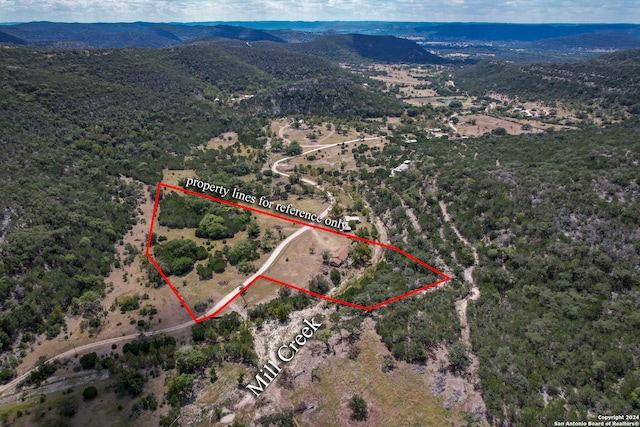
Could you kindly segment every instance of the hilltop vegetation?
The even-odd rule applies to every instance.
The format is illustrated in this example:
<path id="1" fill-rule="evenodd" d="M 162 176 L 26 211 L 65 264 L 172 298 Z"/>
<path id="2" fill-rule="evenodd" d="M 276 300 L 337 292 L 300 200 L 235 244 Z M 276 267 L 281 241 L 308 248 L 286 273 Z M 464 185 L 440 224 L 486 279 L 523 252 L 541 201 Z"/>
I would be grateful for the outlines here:
<path id="1" fill-rule="evenodd" d="M 0 42 L 34 45 L 40 47 L 67 48 L 122 48 L 129 47 L 152 48 L 164 48 L 205 39 L 222 39 L 252 41 L 262 40 L 281 43 L 285 41 L 277 36 L 277 32 L 270 32 L 243 27 L 226 25 L 189 25 L 139 22 L 133 23 L 112 23 L 106 24 L 82 23 L 31 22 L 16 25 L 2 26 L 6 33 Z"/>
<path id="2" fill-rule="evenodd" d="M 0 325 L 3 350 L 10 350 L 13 341 L 26 331 L 56 336 L 64 324 L 64 315 L 73 300 L 90 294 L 93 300 L 104 294 L 103 277 L 109 272 L 115 256 L 114 245 L 132 225 L 139 191 L 118 177 L 127 176 L 152 185 L 159 181 L 164 167 L 183 167 L 184 157 L 195 147 L 229 129 L 244 133 L 259 123 L 230 101 L 235 91 L 261 91 L 267 97 L 278 97 L 278 87 L 311 78 L 322 78 L 326 85 L 319 85 L 314 98 L 296 95 L 305 91 L 288 88 L 286 92 L 297 100 L 296 108 L 308 110 L 328 92 L 335 101 L 334 112 L 364 116 L 372 114 L 370 105 L 389 106 L 389 99 L 370 89 L 364 101 L 348 88 L 361 87 L 362 78 L 353 76 L 325 60 L 293 53 L 282 54 L 286 62 L 262 49 L 240 49 L 201 45 L 170 50 L 143 50 L 139 49 L 80 51 L 69 50 L 33 51 L 5 48 L 1 52 L 0 140 L 8 147 L 0 155 L 5 166 L 0 173 L 3 189 L 0 201 L 2 256 L 0 263 L 3 312 Z M 254 165 L 235 161 L 232 155 L 226 174 L 239 176 L 256 170 Z M 218 164 L 220 173 L 225 171 L 220 159 L 210 152 L 204 160 Z M 247 143 L 256 144 L 255 140 L 242 136 Z M 226 151 L 219 156 L 228 159 Z"/>
<path id="3" fill-rule="evenodd" d="M 60 335 L 69 314 L 83 315 L 99 325 L 109 313 L 99 304 L 108 292 L 103 279 L 118 261 L 115 248 L 136 220 L 138 200 L 145 188 L 131 179 L 152 185 L 161 180 L 166 169 L 193 169 L 200 179 L 274 200 L 311 196 L 317 189 L 302 182 L 305 173 L 328 186 L 337 198 L 354 201 L 346 210 L 383 220 L 389 243 L 452 275 L 450 286 L 398 301 L 370 313 L 343 307 L 329 314 L 331 322 L 354 337 L 365 316 L 374 320 L 377 332 L 395 359 L 429 365 L 441 349 L 448 350 L 449 365 L 433 367 L 465 375 L 469 366 L 467 350 L 478 356 L 480 385 L 491 423 L 506 425 L 543 425 L 562 420 L 582 420 L 592 413 L 634 413 L 640 406 L 639 227 L 640 219 L 639 146 L 638 50 L 612 54 L 581 64 L 545 64 L 520 67 L 491 60 L 457 73 L 455 84 L 479 96 L 491 90 L 519 99 L 572 102 L 581 108 L 616 109 L 628 120 L 601 129 L 586 123 L 580 131 L 509 136 L 502 132 L 464 140 L 432 138 L 431 127 L 455 123 L 465 113 L 460 100 L 438 107 L 404 104 L 381 93 L 382 84 L 349 73 L 328 60 L 308 54 L 253 46 L 222 46 L 200 43 L 163 50 L 0 50 L 0 141 L 1 145 L 0 196 L 0 381 L 14 378 L 17 361 L 33 343 Z M 217 382 L 216 369 L 230 363 L 257 364 L 250 327 L 274 319 L 285 322 L 292 311 L 309 307 L 315 300 L 285 288 L 277 298 L 253 308 L 245 321 L 236 313 L 192 327 L 192 342 L 181 349 L 172 337 L 142 338 L 109 355 L 90 354 L 80 358 L 81 369 L 108 368 L 114 381 L 113 390 L 136 399 L 136 414 L 159 406 L 155 395 L 143 393 L 146 383 L 166 369 L 165 400 L 171 408 L 161 422 L 168 426 L 195 395 L 191 389 L 199 381 Z M 172 228 L 195 228 L 197 238 L 224 239 L 245 231 L 249 237 L 212 254 L 188 238 L 169 241 L 152 235 L 154 253 L 166 274 L 186 275 L 198 260 L 197 276 L 210 279 L 229 265 L 240 268 L 274 248 L 248 213 L 199 198 L 166 194 L 160 203 L 159 224 Z M 384 295 L 408 292 L 433 281 L 433 275 L 409 259 L 390 251 L 381 263 L 367 267 L 341 289 L 342 297 L 367 306 L 380 301 Z M 301 154 L 303 143 L 279 140 L 270 120 L 283 114 L 297 131 L 303 124 L 315 142 L 322 131 L 336 135 L 379 135 L 387 139 L 374 149 L 365 143 L 335 148 L 338 161 L 326 150 L 308 156 L 285 178 L 277 178 L 269 168 L 279 153 Z M 433 60 L 405 40 L 335 35 L 305 45 L 318 54 L 358 60 Z M 463 270 L 475 264 L 474 253 L 445 218 L 439 202 L 445 202 L 457 228 L 479 254 L 474 273 L 482 296 L 469 304 L 471 349 L 460 341 L 462 326 L 455 304 L 470 292 Z M 135 310 L 151 319 L 157 309 L 128 295 L 118 300 L 122 312 Z M 41 363 L 27 381 L 39 385 L 58 365 Z M 320 274 L 308 286 L 322 294 L 332 288 Z M 390 177 L 391 168 L 408 160 L 408 168 Z M 432 66 L 421 75 L 426 81 L 437 68 Z M 238 39 L 263 36 L 239 32 Z M 234 388 L 244 382 L 242 366 Z M 130 318 L 143 331 L 147 322 Z M 383 42 L 382 54 L 376 50 L 374 40 Z M 103 390 L 88 390 L 91 399 Z M 325 332 L 327 350 L 332 334 Z M 392 370 L 393 359 L 382 362 Z"/>
<path id="4" fill-rule="evenodd" d="M 635 114 L 640 113 L 640 84 L 637 77 L 640 72 L 640 50 L 630 50 L 601 56 L 584 62 L 572 64 L 538 64 L 519 66 L 495 60 L 487 60 L 461 71 L 456 74 L 457 82 L 460 88 L 476 95 L 482 95 L 492 92 L 508 95 L 521 101 L 538 100 L 549 102 L 561 102 L 567 104 L 585 105 L 592 109 L 616 109 L 622 107 L 624 111 Z"/>
<path id="5" fill-rule="evenodd" d="M 272 93 L 262 94 L 246 102 L 247 111 L 254 114 L 267 114 L 272 116 L 301 114 L 305 115 L 334 116 L 341 118 L 355 119 L 377 117 L 384 115 L 399 116 L 403 111 L 403 107 L 400 102 L 391 98 L 380 97 L 377 91 L 358 85 L 347 79 L 332 79 L 322 78 L 294 83 L 280 88 Z"/>
<path id="6" fill-rule="evenodd" d="M 413 41 L 392 36 L 377 36 L 358 34 L 344 34 L 319 37 L 311 41 L 304 43 L 284 45 L 280 47 L 316 55 L 340 62 L 353 62 L 370 61 L 388 63 L 397 63 L 438 64 L 451 63 L 451 61 L 428 52 Z"/>
<path id="7" fill-rule="evenodd" d="M 638 279 L 640 184 L 636 173 L 640 150 L 636 136 L 639 126 L 637 120 L 605 130 L 590 129 L 577 133 L 554 133 L 513 137 L 485 137 L 460 143 L 432 141 L 422 145 L 406 145 L 400 155 L 422 160 L 414 169 L 392 179 L 381 179 L 383 174 L 360 175 L 367 185 L 364 195 L 378 214 L 391 213 L 391 241 L 408 233 L 407 246 L 413 255 L 422 249 L 446 258 L 448 266 L 456 269 L 451 297 L 462 290 L 461 268 L 474 263 L 457 238 L 443 223 L 437 200 L 445 200 L 454 222 L 480 253 L 480 266 L 475 275 L 482 293 L 479 300 L 468 307 L 473 351 L 479 356 L 481 385 L 490 420 L 496 424 L 545 425 L 555 420 L 585 420 L 588 413 L 629 413 L 637 409 L 640 378 L 638 297 L 640 283 Z M 456 336 L 452 320 L 432 315 L 430 321 L 412 324 L 411 320 L 425 315 L 418 301 L 402 301 L 376 312 L 378 330 L 396 357 L 414 361 L 420 352 L 410 346 L 419 341 L 429 348 L 429 340 L 451 340 Z M 392 280 L 384 277 L 385 270 L 379 268 L 363 289 L 363 295 Z M 405 210 L 398 207 L 401 199 L 412 208 L 425 235 L 414 234 Z M 452 309 L 445 292 L 430 299 L 434 313 Z M 611 346 L 611 335 L 615 333 L 615 346 Z"/>

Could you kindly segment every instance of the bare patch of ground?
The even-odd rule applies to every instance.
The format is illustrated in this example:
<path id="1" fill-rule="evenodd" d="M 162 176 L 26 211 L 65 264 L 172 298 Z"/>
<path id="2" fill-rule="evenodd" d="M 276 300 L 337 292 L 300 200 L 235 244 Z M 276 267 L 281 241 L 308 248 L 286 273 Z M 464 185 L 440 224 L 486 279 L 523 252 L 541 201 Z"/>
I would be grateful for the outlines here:
<path id="1" fill-rule="evenodd" d="M 371 140 L 350 142 L 343 147 L 340 145 L 321 149 L 312 153 L 294 158 L 286 162 L 280 163 L 280 171 L 287 173 L 293 171 L 294 166 L 306 165 L 310 165 L 316 168 L 322 167 L 326 170 L 357 170 L 356 162 L 351 151 L 354 148 L 363 144 L 371 148 L 375 147 L 381 150 L 384 145 L 383 138 Z M 365 163 L 361 167 L 368 169 L 373 169 L 376 167 L 368 167 Z M 370 152 L 366 152 L 365 156 L 370 156 Z"/>
<path id="2" fill-rule="evenodd" d="M 308 125 L 304 122 L 297 127 L 293 127 L 293 119 L 280 119 L 272 122 L 271 129 L 275 136 L 287 144 L 296 141 L 303 147 L 312 147 L 340 142 L 346 139 L 352 139 L 358 135 L 353 131 L 347 130 L 337 134 L 334 123 L 323 122 L 321 125 Z M 326 129 L 328 124 L 331 129 Z"/>
<path id="3" fill-rule="evenodd" d="M 477 374 L 478 363 L 476 358 L 472 359 L 472 364 L 467 370 L 461 373 L 454 373 L 445 368 L 440 368 L 447 365 L 448 361 L 446 348 L 442 346 L 435 351 L 430 363 L 432 368 L 427 370 L 428 381 L 431 385 L 430 390 L 433 396 L 438 398 L 442 401 L 443 407 L 449 407 L 451 412 L 461 415 L 468 414 L 474 421 L 487 426 L 486 415 L 486 407 L 479 390 L 480 380 Z"/>
<path id="4" fill-rule="evenodd" d="M 163 174 L 162 182 L 168 184 L 175 186 L 180 186 L 180 180 L 190 178 L 197 176 L 196 172 L 193 170 L 172 170 L 164 169 Z"/>
<path id="5" fill-rule="evenodd" d="M 213 138 L 208 141 L 205 146 L 206 149 L 213 149 L 226 148 L 234 144 L 238 139 L 237 133 L 233 132 L 225 132 L 221 136 Z"/>
<path id="6" fill-rule="evenodd" d="M 505 129 L 508 134 L 515 135 L 526 133 L 539 133 L 543 131 L 542 128 L 538 128 L 536 123 L 524 120 L 498 118 L 480 114 L 460 116 L 457 126 L 457 132 L 463 136 L 479 136 L 492 131 L 497 128 L 501 127 Z M 522 126 L 526 124 L 533 126 L 530 130 L 523 130 Z"/>
<path id="7" fill-rule="evenodd" d="M 340 426 L 429 425 L 455 425 L 463 422 L 458 410 L 448 411 L 442 407 L 442 399 L 431 396 L 429 378 L 421 369 L 416 370 L 414 366 L 403 362 L 396 362 L 396 368 L 386 373 L 382 370 L 383 361 L 391 355 L 374 330 L 373 322 L 365 321 L 359 341 L 351 342 L 346 333 L 332 336 L 328 346 L 316 341 L 299 356 L 286 366 L 293 378 L 289 381 L 279 381 L 260 397 L 268 403 L 261 414 L 273 413 L 288 408 L 305 408 L 295 419 L 299 426 Z M 368 412 L 367 422 L 351 421 L 348 403 L 354 394 L 360 395 L 367 402 Z M 359 355 L 354 360 L 348 357 L 352 346 L 359 348 Z"/>

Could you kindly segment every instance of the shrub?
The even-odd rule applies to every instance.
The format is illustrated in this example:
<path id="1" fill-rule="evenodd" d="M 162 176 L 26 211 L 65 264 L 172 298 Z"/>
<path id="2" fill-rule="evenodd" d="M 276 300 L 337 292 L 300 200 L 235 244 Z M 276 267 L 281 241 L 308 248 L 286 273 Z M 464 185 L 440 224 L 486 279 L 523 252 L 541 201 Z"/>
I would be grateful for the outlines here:
<path id="1" fill-rule="evenodd" d="M 368 415 L 367 412 L 367 406 L 366 402 L 363 398 L 358 395 L 354 395 L 351 399 L 349 403 L 349 407 L 352 411 L 351 416 L 351 420 L 362 421 L 366 420 Z"/>
<path id="2" fill-rule="evenodd" d="M 317 275 L 313 278 L 312 278 L 309 284 L 309 290 L 312 292 L 323 295 L 329 291 L 330 287 L 329 283 L 322 275 Z"/>
<path id="3" fill-rule="evenodd" d="M 98 394 L 97 388 L 94 386 L 90 386 L 85 388 L 82 394 L 84 399 L 84 400 L 88 401 L 94 399 Z"/>
<path id="4" fill-rule="evenodd" d="M 80 357 L 79 361 L 82 368 L 83 369 L 87 370 L 92 369 L 95 367 L 97 360 L 97 354 L 94 352 L 83 355 L 83 356 Z"/>

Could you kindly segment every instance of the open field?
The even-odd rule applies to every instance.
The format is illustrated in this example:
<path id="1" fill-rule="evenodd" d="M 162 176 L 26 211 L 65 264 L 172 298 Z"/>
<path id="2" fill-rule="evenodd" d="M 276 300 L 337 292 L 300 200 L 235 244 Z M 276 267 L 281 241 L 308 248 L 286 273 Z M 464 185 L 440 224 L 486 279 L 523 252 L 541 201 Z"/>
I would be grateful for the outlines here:
<path id="1" fill-rule="evenodd" d="M 183 276 L 168 276 L 169 280 L 196 316 L 202 315 L 218 301 L 239 287 L 250 275 L 239 273 L 236 267 L 228 265 L 223 273 L 214 273 L 212 279 L 200 280 L 196 271 L 197 264 L 206 264 L 206 260 L 197 262 L 193 270 Z M 247 231 L 240 231 L 232 238 L 217 241 L 195 237 L 195 228 L 175 229 L 170 229 L 155 223 L 154 231 L 157 235 L 166 237 L 168 241 L 179 239 L 189 239 L 206 248 L 211 255 L 217 250 L 223 250 L 224 245 L 231 247 L 244 240 L 248 240 Z M 271 236 L 271 247 L 275 248 L 280 242 L 302 227 L 294 223 L 254 212 L 252 216 L 259 225 L 261 233 L 258 239 L 262 239 L 268 232 Z M 282 204 L 290 204 L 297 208 L 308 212 L 319 213 L 325 210 L 329 203 L 317 199 L 306 198 L 295 201 L 278 202 Z M 272 252 L 259 251 L 260 257 L 256 260 L 251 262 L 257 269 L 266 262 Z M 261 298 L 257 301 L 254 296 L 255 292 L 251 293 L 255 303 L 263 302 L 277 296 L 277 289 L 273 294 L 266 292 L 260 292 Z M 195 306 L 198 302 L 202 304 L 201 311 L 195 311 Z M 288 266 L 284 265 L 280 268 L 287 270 Z M 256 285 L 256 289 L 265 287 Z M 195 196 L 187 195 L 183 197 L 197 197 Z M 285 259 L 290 255 L 286 255 L 281 259 Z M 300 264 L 306 266 L 305 261 Z M 279 267 L 272 271 L 277 271 Z"/>
<path id="2" fill-rule="evenodd" d="M 391 355 L 375 332 L 372 323 L 367 322 L 360 340 L 353 344 L 359 348 L 360 353 L 354 361 L 347 357 L 349 345 L 341 339 L 330 343 L 336 355 L 327 354 L 320 349 L 325 345 L 316 346 L 317 356 L 290 368 L 294 373 L 303 370 L 303 374 L 296 378 L 291 389 L 282 388 L 282 399 L 289 402 L 294 407 L 305 404 L 316 409 L 301 414 L 297 419 L 300 426 L 356 426 L 364 423 L 350 420 L 349 399 L 357 393 L 367 402 L 368 412 L 367 426 L 408 425 L 450 425 L 459 424 L 462 420 L 461 414 L 457 412 L 451 413 L 443 408 L 441 399 L 435 398 L 431 395 L 431 385 L 426 375 L 412 365 L 398 361 L 396 369 L 386 373 L 381 370 L 384 357 Z"/>
<path id="3" fill-rule="evenodd" d="M 237 142 L 238 136 L 236 132 L 226 132 L 222 136 L 213 138 L 212 138 L 203 146 L 207 149 L 213 149 L 226 148 L 232 145 Z"/>
<path id="4" fill-rule="evenodd" d="M 331 144 L 352 139 L 357 138 L 358 134 L 354 130 L 348 129 L 343 129 L 338 133 L 334 123 L 324 122 L 320 125 L 311 126 L 303 122 L 298 129 L 293 127 L 293 119 L 279 119 L 272 122 L 270 128 L 276 138 L 282 139 L 284 142 L 289 143 L 296 140 L 302 147 L 312 147 L 320 145 Z M 308 137 L 315 134 L 315 139 Z M 331 129 L 326 129 L 328 124 Z"/>
<path id="5" fill-rule="evenodd" d="M 322 252 L 326 250 L 332 255 L 337 253 L 344 248 L 349 248 L 352 241 L 344 237 L 327 232 L 314 229 L 309 229 L 302 235 L 288 246 L 283 252 L 276 263 L 265 272 L 265 275 L 274 279 L 303 288 L 308 289 L 308 282 L 315 276 L 322 273 L 324 269 L 329 267 L 323 263 L 322 256 Z"/>
<path id="6" fill-rule="evenodd" d="M 180 186 L 179 180 L 183 179 L 192 178 L 197 176 L 195 170 L 172 170 L 164 169 L 163 174 L 162 182 L 175 186 Z"/>
<path id="7" fill-rule="evenodd" d="M 384 71 L 388 75 L 377 75 L 371 76 L 371 78 L 385 83 L 389 89 L 393 86 L 398 87 L 401 98 L 407 98 L 407 102 L 414 103 L 411 99 L 433 97 L 438 95 L 433 89 L 424 87 L 430 83 L 428 78 L 430 74 L 427 70 L 394 65 L 377 64 L 372 67 L 375 71 Z"/>
<path id="8" fill-rule="evenodd" d="M 515 135 L 526 133 L 539 133 L 543 131 L 544 127 L 540 127 L 538 123 L 526 120 L 506 119 L 479 114 L 460 116 L 457 126 L 458 132 L 461 136 L 479 136 L 491 131 L 500 127 L 504 128 L 508 134 Z M 531 130 L 523 130 L 522 126 L 527 123 L 531 125 Z"/>
<path id="9" fill-rule="evenodd" d="M 317 168 L 321 167 L 327 170 L 355 170 L 357 169 L 355 160 L 351 151 L 354 148 L 363 144 L 371 148 L 375 147 L 382 149 L 384 145 L 383 138 L 374 140 L 353 142 L 345 145 L 344 148 L 340 145 L 321 149 L 310 154 L 314 160 L 310 160 L 309 156 L 300 156 L 289 160 L 280 164 L 279 170 L 286 173 L 292 173 L 294 166 L 305 165 L 310 165 Z M 368 168 L 365 164 L 363 167 Z"/>

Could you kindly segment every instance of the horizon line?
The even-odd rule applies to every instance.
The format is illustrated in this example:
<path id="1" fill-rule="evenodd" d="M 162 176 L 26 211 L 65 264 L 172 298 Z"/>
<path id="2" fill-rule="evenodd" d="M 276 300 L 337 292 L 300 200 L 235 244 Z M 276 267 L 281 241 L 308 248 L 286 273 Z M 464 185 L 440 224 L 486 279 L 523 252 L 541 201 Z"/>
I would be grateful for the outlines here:
<path id="1" fill-rule="evenodd" d="M 587 26 L 600 25 L 627 25 L 640 26 L 640 22 L 636 23 L 632 22 L 529 22 L 525 23 L 519 22 L 495 21 L 412 21 L 380 20 L 276 20 L 224 20 L 202 21 L 143 21 L 139 20 L 133 21 L 61 21 L 36 20 L 32 21 L 18 21 L 0 22 L 0 26 L 39 23 L 64 24 L 165 24 L 169 25 L 192 24 L 197 24 L 206 25 L 224 23 L 303 23 L 307 24 L 320 23 L 391 23 L 414 24 L 489 24 L 520 25 L 524 26 L 531 25 L 559 25 L 576 26 L 583 25 Z"/>

